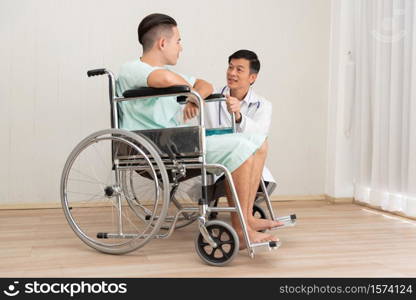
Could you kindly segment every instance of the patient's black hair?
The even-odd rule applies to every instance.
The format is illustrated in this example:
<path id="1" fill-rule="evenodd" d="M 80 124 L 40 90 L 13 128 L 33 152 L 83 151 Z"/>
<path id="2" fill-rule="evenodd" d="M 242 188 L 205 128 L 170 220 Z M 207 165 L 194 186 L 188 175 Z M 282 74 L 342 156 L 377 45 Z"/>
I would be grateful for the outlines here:
<path id="1" fill-rule="evenodd" d="M 250 69 L 250 73 L 259 73 L 260 69 L 260 62 L 257 56 L 253 51 L 243 49 L 237 51 L 231 55 L 228 59 L 228 63 L 230 63 L 232 59 L 241 59 L 241 58 L 245 59 L 249 61 Z"/>
<path id="2" fill-rule="evenodd" d="M 138 39 L 140 43 L 143 47 L 143 51 L 145 52 L 153 47 L 153 45 L 161 31 L 166 29 L 170 29 L 177 26 L 176 21 L 171 17 L 167 15 L 158 13 L 154 13 L 145 17 L 140 23 L 138 27 Z"/>

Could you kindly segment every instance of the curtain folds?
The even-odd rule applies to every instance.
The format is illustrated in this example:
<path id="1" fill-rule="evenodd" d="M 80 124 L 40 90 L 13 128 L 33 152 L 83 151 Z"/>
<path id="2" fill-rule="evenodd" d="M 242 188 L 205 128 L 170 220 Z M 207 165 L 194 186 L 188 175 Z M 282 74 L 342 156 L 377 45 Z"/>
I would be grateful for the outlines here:
<path id="1" fill-rule="evenodd" d="M 352 137 L 354 156 L 354 197 L 358 200 L 381 208 L 388 211 L 400 212 L 409 216 L 416 217 L 416 4 L 414 0 L 354 0 L 354 33 L 352 57 L 355 63 L 354 107 L 352 126 Z"/>

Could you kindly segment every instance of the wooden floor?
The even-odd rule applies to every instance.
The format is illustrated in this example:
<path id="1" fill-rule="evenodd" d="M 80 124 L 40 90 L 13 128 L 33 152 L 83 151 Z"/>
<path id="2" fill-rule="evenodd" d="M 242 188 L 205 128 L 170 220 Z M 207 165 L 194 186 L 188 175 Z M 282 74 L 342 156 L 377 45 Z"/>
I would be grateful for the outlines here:
<path id="1" fill-rule="evenodd" d="M 295 212 L 299 218 L 296 227 L 275 231 L 283 244 L 281 248 L 275 251 L 258 253 L 252 261 L 246 251 L 241 251 L 235 260 L 225 267 L 219 268 L 205 265 L 199 258 L 194 249 L 194 240 L 197 230 L 195 224 L 176 231 L 170 239 L 152 241 L 139 250 L 130 254 L 119 256 L 102 254 L 88 247 L 77 238 L 68 226 L 61 209 L 21 210 L 0 211 L 0 277 L 416 277 L 416 221 L 406 219 L 353 204 L 331 204 L 324 201 L 292 201 L 288 202 L 275 202 L 274 206 L 280 216 Z"/>

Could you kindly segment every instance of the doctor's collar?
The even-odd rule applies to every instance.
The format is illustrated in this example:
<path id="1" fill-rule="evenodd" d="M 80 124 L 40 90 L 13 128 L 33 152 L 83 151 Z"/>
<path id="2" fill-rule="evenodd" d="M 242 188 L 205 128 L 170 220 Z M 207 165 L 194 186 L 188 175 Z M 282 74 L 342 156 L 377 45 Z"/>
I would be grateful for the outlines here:
<path id="1" fill-rule="evenodd" d="M 255 96 L 255 94 L 252 87 L 250 86 L 248 91 L 246 95 L 242 101 L 244 101 L 248 103 L 248 104 L 253 103 L 257 103 L 258 101 Z"/>

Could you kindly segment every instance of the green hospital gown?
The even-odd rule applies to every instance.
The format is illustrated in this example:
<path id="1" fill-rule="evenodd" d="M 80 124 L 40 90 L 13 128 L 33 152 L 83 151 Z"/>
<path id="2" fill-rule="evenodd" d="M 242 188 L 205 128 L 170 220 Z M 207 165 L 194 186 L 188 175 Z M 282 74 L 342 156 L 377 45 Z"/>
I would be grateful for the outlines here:
<path id="1" fill-rule="evenodd" d="M 161 98 L 138 99 L 119 103 L 119 127 L 128 130 L 138 130 L 175 127 L 180 126 L 180 120 L 182 117 L 182 110 L 175 97 L 165 97 Z M 231 173 L 235 170 L 249 158 L 262 144 L 267 136 L 260 134 L 232 133 L 233 134 L 214 135 L 206 137 L 206 162 L 210 164 L 223 164 Z M 121 96 L 124 91 L 141 87 L 148 87 L 147 83 L 147 79 L 151 72 L 158 69 L 164 69 L 161 67 L 153 67 L 138 60 L 124 64 L 121 68 L 116 84 L 116 95 Z M 196 78 L 177 73 L 193 86 Z"/>

